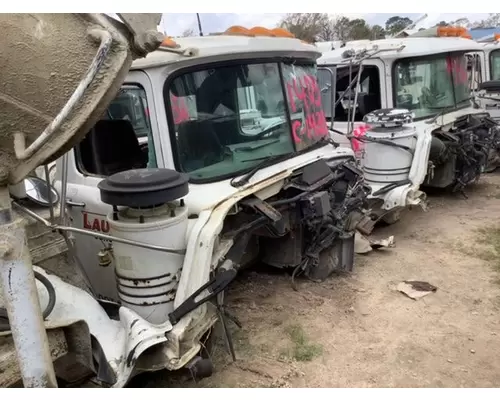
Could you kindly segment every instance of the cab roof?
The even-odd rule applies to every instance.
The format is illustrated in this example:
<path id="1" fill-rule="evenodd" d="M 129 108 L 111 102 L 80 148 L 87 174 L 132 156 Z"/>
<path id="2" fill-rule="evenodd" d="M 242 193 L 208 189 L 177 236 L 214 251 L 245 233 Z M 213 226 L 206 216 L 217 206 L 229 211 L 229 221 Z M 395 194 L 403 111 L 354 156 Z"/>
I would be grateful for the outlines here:
<path id="1" fill-rule="evenodd" d="M 235 59 L 272 55 L 271 53 L 276 53 L 276 55 L 286 55 L 289 57 L 306 58 L 314 61 L 321 56 L 321 52 L 312 44 L 308 44 L 296 38 L 282 37 L 263 37 L 227 35 L 223 34 L 210 36 L 198 37 L 174 38 L 175 42 L 179 47 L 175 49 L 169 48 L 158 50 L 149 54 L 144 58 L 138 59 L 133 62 L 131 69 L 142 69 L 156 67 L 191 60 L 199 60 L 201 63 L 205 59 L 215 60 L 219 55 L 223 59 L 227 60 L 229 56 Z M 183 51 L 190 52 L 190 55 L 182 55 Z"/>
<path id="2" fill-rule="evenodd" d="M 336 50 L 325 52 L 318 60 L 318 65 L 333 64 L 338 64 L 349 60 L 342 56 L 348 50 L 360 51 L 364 49 L 371 51 L 378 47 L 378 49 L 390 49 L 390 51 L 385 51 L 375 54 L 372 58 L 379 58 L 391 60 L 410 57 L 415 57 L 443 53 L 459 51 L 481 51 L 483 46 L 473 40 L 457 37 L 440 37 L 436 38 L 432 37 L 407 37 L 409 38 L 385 39 L 371 41 L 367 43 L 353 44 L 348 44 L 344 47 Z"/>
<path id="3" fill-rule="evenodd" d="M 486 51 L 490 51 L 495 49 L 500 48 L 500 42 L 496 41 L 492 41 L 490 42 L 479 42 L 480 46 L 481 46 L 481 50 Z"/>

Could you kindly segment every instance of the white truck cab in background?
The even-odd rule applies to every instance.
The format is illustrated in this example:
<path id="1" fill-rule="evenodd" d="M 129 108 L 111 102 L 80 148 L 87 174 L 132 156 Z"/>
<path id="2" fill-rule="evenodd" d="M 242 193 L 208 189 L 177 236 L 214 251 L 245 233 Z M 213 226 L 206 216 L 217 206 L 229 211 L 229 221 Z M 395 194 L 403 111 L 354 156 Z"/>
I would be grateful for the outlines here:
<path id="1" fill-rule="evenodd" d="M 447 30 L 433 28 L 403 39 L 385 39 L 325 52 L 318 61 L 319 69 L 336 68 L 336 75 L 333 132 L 348 135 L 363 169 L 367 183 L 373 188 L 370 197 L 376 215 L 390 216 L 387 222 L 395 222 L 403 208 L 414 205 L 425 205 L 425 195 L 420 186 L 450 187 L 454 191 L 462 191 L 467 182 L 474 182 L 484 168 L 482 156 L 474 161 L 473 171 L 451 172 L 461 170 L 452 162 L 441 162 L 435 158 L 447 145 L 442 146 L 435 135 L 436 131 L 455 132 L 458 125 L 463 126 L 463 119 L 471 118 L 475 115 L 484 115 L 484 110 L 477 107 L 470 99 L 470 83 L 468 79 L 466 54 L 480 51 L 481 45 L 472 40 L 465 38 L 466 32 L 455 28 Z M 393 115 L 405 113 L 410 113 L 399 121 L 392 121 Z M 472 158 L 477 157 L 480 152 L 489 150 L 476 148 L 471 150 Z M 352 94 L 350 99 L 343 92 L 349 92 L 351 86 Z M 325 85 L 320 74 L 320 86 Z M 331 108 L 325 106 L 325 113 Z"/>

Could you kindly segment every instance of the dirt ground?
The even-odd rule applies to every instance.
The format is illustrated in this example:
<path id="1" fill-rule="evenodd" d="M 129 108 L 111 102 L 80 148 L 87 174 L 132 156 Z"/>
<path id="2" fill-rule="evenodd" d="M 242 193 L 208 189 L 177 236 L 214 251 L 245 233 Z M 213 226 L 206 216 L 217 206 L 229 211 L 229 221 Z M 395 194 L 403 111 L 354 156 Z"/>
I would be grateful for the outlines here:
<path id="1" fill-rule="evenodd" d="M 482 177 L 482 182 L 466 190 L 468 200 L 460 196 L 443 195 L 430 197 L 430 206 L 427 212 L 417 209 L 406 212 L 397 224 L 377 229 L 373 235 L 378 237 L 395 236 L 396 247 L 356 257 L 355 271 L 349 276 L 333 277 L 321 284 L 300 280 L 297 292 L 292 289 L 288 275 L 263 271 L 245 273 L 229 293 L 228 308 L 242 323 L 242 330 L 229 322 L 237 353 L 237 362 L 232 362 L 220 341 L 213 355 L 216 371 L 212 377 L 196 382 L 186 376 L 180 376 L 174 383 L 164 381 L 164 374 L 140 376 L 141 386 L 224 387 L 500 387 L 500 172 Z M 437 286 L 438 291 L 416 301 L 395 290 L 396 285 L 403 280 L 421 280 Z"/>

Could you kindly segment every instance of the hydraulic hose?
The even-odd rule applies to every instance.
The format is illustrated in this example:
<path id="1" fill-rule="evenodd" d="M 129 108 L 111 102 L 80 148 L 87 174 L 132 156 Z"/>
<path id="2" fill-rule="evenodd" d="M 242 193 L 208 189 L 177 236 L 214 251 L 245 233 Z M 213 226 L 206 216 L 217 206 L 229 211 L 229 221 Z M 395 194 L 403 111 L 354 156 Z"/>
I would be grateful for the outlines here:
<path id="1" fill-rule="evenodd" d="M 50 315 L 54 308 L 56 301 L 56 295 L 55 290 L 53 286 L 49 280 L 43 275 L 35 271 L 34 274 L 36 279 L 40 281 L 47 290 L 49 296 L 49 300 L 47 305 L 42 315 L 44 320 Z M 0 308 L 0 320 L 6 320 L 6 322 L 0 322 L 0 332 L 10 331 L 10 326 L 8 320 L 8 316 L 6 308 Z"/>

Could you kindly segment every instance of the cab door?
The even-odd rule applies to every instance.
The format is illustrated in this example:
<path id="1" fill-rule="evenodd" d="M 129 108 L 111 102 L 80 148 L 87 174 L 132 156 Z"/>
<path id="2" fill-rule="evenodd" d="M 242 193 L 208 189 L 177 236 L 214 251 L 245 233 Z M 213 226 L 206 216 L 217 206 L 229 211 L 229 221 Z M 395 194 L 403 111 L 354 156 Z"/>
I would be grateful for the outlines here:
<path id="1" fill-rule="evenodd" d="M 71 221 L 72 226 L 105 234 L 109 233 L 109 225 L 106 218 L 112 207 L 101 202 L 100 195 L 97 185 L 106 176 L 97 172 L 98 166 L 92 165 L 99 161 L 92 161 L 88 149 L 84 148 L 83 142 L 68 153 L 67 207 Z M 147 158 L 151 158 L 151 154 L 156 155 L 156 163 L 157 167 L 163 167 L 163 158 L 160 151 L 160 146 L 154 144 L 159 142 L 158 122 L 156 117 L 153 90 L 150 78 L 144 71 L 131 71 L 116 98 L 110 105 L 102 120 L 129 119 L 144 153 L 148 154 L 149 141 L 153 138 L 153 149 Z M 75 233 L 76 253 L 83 266 L 95 293 L 100 299 L 119 302 L 116 288 L 113 258 L 110 263 L 104 262 L 106 258 L 100 258 L 98 254 L 112 245 L 94 237 Z M 57 179 L 60 187 L 62 160 L 58 160 L 57 171 Z M 119 152 L 122 145 L 118 139 L 116 145 L 110 144 L 111 151 Z"/>

